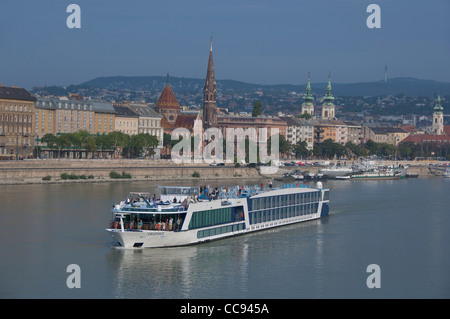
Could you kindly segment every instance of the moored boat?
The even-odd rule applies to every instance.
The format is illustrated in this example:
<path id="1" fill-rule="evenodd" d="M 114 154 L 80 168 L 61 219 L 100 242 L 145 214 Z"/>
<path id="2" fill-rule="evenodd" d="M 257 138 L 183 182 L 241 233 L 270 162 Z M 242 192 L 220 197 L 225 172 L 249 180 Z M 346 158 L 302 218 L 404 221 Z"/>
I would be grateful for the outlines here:
<path id="1" fill-rule="evenodd" d="M 450 168 L 447 168 L 445 172 L 444 173 L 444 177 L 449 178 L 450 178 Z"/>
<path id="2" fill-rule="evenodd" d="M 388 167 L 380 166 L 372 166 L 368 167 L 364 170 L 357 172 L 351 174 L 351 179 L 371 179 L 375 180 L 384 179 L 402 179 L 406 177 L 406 173 L 408 168 L 408 164 L 407 166 L 386 166 Z"/>
<path id="3" fill-rule="evenodd" d="M 318 171 L 319 174 L 325 175 L 329 178 L 335 178 L 340 175 L 340 177 L 349 175 L 355 171 L 351 168 L 353 167 L 341 166 L 331 166 L 324 168 L 320 168 Z"/>

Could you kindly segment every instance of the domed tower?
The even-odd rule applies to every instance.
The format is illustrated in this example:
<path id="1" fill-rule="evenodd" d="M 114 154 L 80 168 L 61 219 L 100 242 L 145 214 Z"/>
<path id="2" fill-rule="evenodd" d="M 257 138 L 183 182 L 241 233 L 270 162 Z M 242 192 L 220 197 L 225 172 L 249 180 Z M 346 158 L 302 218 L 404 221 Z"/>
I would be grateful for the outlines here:
<path id="1" fill-rule="evenodd" d="M 304 101 L 302 105 L 302 114 L 306 113 L 312 116 L 314 116 L 314 106 L 313 102 L 314 98 L 312 95 L 310 81 L 310 74 L 308 71 L 308 80 L 306 89 L 305 94 L 303 98 Z"/>
<path id="2" fill-rule="evenodd" d="M 169 124 L 172 125 L 175 123 L 177 116 L 181 113 L 181 109 L 172 89 L 171 88 L 169 82 L 169 74 L 167 74 L 167 79 L 165 87 L 162 92 L 159 98 L 154 107 L 154 110 L 160 114 L 165 117 Z"/>
<path id="3" fill-rule="evenodd" d="M 327 119 L 331 119 L 335 117 L 335 111 L 334 98 L 332 94 L 331 82 L 330 77 L 331 79 L 331 74 L 329 74 L 329 78 L 328 85 L 326 91 L 326 93 L 323 99 L 322 112 L 322 118 Z"/>
<path id="4" fill-rule="evenodd" d="M 443 135 L 444 133 L 444 129 L 443 116 L 444 118 L 443 109 L 440 99 L 440 96 L 438 96 L 435 107 L 434 108 L 433 116 L 432 129 L 432 133 L 435 135 Z"/>

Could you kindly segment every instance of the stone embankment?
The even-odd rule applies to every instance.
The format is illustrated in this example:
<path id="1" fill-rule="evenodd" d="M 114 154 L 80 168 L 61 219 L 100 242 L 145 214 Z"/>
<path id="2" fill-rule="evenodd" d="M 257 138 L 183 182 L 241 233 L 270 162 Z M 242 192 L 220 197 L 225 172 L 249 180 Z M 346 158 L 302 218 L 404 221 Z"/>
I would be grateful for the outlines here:
<path id="1" fill-rule="evenodd" d="M 298 169 L 304 172 L 317 173 L 319 167 L 313 166 L 280 167 L 276 174 L 261 175 L 257 168 L 242 167 L 236 167 L 230 163 L 219 167 L 210 166 L 204 163 L 200 164 L 177 164 L 170 160 L 83 160 L 54 159 L 46 160 L 0 161 L 0 185 L 25 184 L 52 183 L 83 182 L 139 181 L 202 180 L 221 179 L 219 180 L 244 179 L 248 180 L 266 178 L 275 178 L 288 171 Z M 416 174 L 420 177 L 433 176 L 428 169 L 429 165 L 442 164 L 442 162 L 430 161 L 384 161 L 379 163 L 384 165 L 409 164 L 408 174 Z M 118 176 L 123 173 L 131 175 L 131 179 L 115 179 L 110 177 L 110 172 L 116 172 Z M 61 179 L 62 174 L 84 177 L 81 179 Z M 351 161 L 341 161 L 340 165 L 351 165 Z"/>
<path id="2" fill-rule="evenodd" d="M 256 168 L 239 167 L 235 167 L 231 164 L 219 167 L 210 166 L 207 164 L 176 164 L 170 160 L 81 160 L 53 159 L 51 160 L 39 160 L 5 161 L 0 161 L 0 184 L 24 184 L 47 183 L 90 182 L 130 181 L 145 180 L 152 181 L 175 180 L 248 179 L 255 179 L 262 178 Z M 116 172 L 118 176 L 123 173 L 131 175 L 131 179 L 117 179 L 109 177 L 111 172 Z M 61 179 L 62 174 L 77 176 L 83 176 L 83 179 Z"/>

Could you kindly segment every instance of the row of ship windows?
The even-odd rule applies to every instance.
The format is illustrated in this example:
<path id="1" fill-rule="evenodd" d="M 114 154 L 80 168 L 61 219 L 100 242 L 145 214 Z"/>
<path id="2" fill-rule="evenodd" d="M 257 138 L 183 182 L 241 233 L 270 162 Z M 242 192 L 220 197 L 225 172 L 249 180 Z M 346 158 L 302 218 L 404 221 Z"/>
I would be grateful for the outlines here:
<path id="1" fill-rule="evenodd" d="M 234 222 L 244 220 L 243 207 L 241 206 L 239 207 L 231 207 L 216 209 L 210 209 L 212 210 L 193 212 L 189 225 L 189 229 L 192 229 L 205 227 Z"/>
<path id="2" fill-rule="evenodd" d="M 319 201 L 321 193 L 319 190 L 314 192 L 309 192 L 293 194 L 286 195 L 272 196 L 257 198 L 252 199 L 252 205 L 251 210 L 257 210 L 262 209 L 273 208 L 282 206 L 303 204 L 308 203 L 315 202 Z"/>
<path id="3" fill-rule="evenodd" d="M 318 202 L 313 204 L 309 204 L 290 206 L 253 212 L 249 212 L 249 223 L 253 224 L 265 222 L 293 217 L 306 215 L 313 214 L 317 213 L 318 207 Z"/>
<path id="4" fill-rule="evenodd" d="M 245 223 L 242 223 L 238 224 L 230 225 L 209 229 L 197 231 L 197 238 L 202 238 L 232 232 L 240 231 L 245 229 Z"/>

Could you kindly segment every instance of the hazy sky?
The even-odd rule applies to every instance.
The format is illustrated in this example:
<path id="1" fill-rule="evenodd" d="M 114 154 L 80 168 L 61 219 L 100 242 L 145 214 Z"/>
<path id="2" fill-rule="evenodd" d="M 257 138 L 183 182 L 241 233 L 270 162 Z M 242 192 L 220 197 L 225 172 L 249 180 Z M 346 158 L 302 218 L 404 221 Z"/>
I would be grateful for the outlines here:
<path id="1" fill-rule="evenodd" d="M 263 84 L 276 84 L 281 83 L 304 84 L 310 70 L 312 82 L 325 82 L 331 70 L 333 81 L 343 83 L 380 80 L 384 78 L 384 69 L 387 64 L 389 77 L 406 76 L 450 82 L 450 0 L 217 0 L 69 0 L 42 0 L 36 1 L 2 0 L 0 15 L 0 83 L 29 88 L 40 85 L 60 85 L 77 84 L 101 76 L 127 75 L 164 75 L 168 72 L 174 76 L 204 78 L 206 74 L 210 37 L 213 36 L 216 79 L 230 79 Z M 373 2 L 381 7 L 381 29 L 369 29 L 366 24 L 367 6 Z M 73 2 L 81 7 L 81 29 L 68 29 L 66 7 Z"/>

